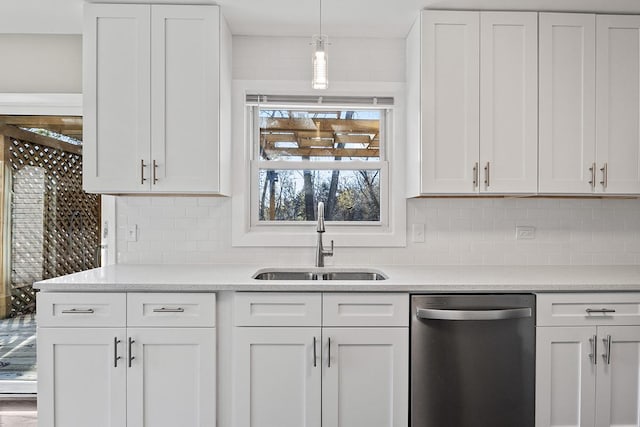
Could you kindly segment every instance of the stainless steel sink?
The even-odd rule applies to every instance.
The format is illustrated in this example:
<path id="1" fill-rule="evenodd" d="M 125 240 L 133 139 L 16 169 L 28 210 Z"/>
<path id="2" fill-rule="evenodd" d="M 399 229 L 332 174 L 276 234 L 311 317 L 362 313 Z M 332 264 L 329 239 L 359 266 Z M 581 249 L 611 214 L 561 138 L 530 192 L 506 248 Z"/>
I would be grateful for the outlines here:
<path id="1" fill-rule="evenodd" d="M 253 277 L 254 279 L 263 280 L 317 280 L 316 274 L 310 272 L 298 271 L 266 271 L 257 273 Z"/>
<path id="2" fill-rule="evenodd" d="M 386 276 L 381 273 L 377 272 L 361 271 L 335 271 L 323 275 L 323 280 L 363 280 L 367 281 L 374 280 L 386 280 Z"/>
<path id="3" fill-rule="evenodd" d="M 384 280 L 388 279 L 382 272 L 373 270 L 328 270 L 324 269 L 312 270 L 287 270 L 266 269 L 257 271 L 253 278 L 259 280 L 299 280 L 303 281 L 310 280 L 354 280 L 361 281 Z"/>

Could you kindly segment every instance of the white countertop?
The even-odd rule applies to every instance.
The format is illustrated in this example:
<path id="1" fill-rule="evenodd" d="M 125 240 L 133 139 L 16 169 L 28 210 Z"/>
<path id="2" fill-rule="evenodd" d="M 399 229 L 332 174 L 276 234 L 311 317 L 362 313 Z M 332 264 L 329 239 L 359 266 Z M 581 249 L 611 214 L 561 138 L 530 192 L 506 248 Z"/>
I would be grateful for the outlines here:
<path id="1" fill-rule="evenodd" d="M 270 265 L 113 265 L 37 282 L 34 287 L 43 291 L 123 291 L 202 292 L 226 290 L 249 291 L 350 291 L 380 292 L 399 291 L 432 292 L 483 292 L 602 291 L 640 291 L 640 266 L 410 266 L 390 266 L 362 267 L 362 269 L 382 271 L 389 279 L 381 281 L 345 281 L 287 280 L 269 281 L 252 279 L 253 274 L 260 269 L 275 267 Z M 286 271 L 317 270 L 312 267 L 298 267 L 281 267 Z M 359 269 L 353 266 L 346 267 L 332 266 L 325 269 L 334 271 Z"/>

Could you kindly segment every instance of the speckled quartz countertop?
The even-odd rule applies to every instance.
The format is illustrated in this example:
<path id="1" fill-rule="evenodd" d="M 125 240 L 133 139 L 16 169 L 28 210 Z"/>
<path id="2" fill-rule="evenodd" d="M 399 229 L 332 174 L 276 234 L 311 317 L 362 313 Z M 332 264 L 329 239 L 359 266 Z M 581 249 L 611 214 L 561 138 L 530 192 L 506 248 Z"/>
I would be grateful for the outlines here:
<path id="1" fill-rule="evenodd" d="M 247 265 L 112 265 L 38 282 L 33 286 L 41 291 L 144 292 L 206 292 L 226 290 L 245 291 L 307 291 L 388 292 L 392 291 L 413 292 L 546 292 L 575 291 L 640 291 L 640 266 L 410 266 L 343 267 L 333 266 L 324 269 L 335 271 L 367 269 L 383 272 L 388 278 L 382 281 L 294 280 L 257 280 L 252 278 L 257 271 L 271 266 Z M 322 270 L 311 267 L 281 267 L 282 271 Z"/>

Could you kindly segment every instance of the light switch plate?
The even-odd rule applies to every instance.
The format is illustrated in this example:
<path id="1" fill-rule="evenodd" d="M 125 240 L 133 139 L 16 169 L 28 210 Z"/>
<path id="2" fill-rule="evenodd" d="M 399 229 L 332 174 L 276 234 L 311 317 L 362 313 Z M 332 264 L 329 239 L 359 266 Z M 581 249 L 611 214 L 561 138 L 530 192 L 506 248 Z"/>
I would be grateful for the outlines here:
<path id="1" fill-rule="evenodd" d="M 130 242 L 137 242 L 138 228 L 137 224 L 132 224 L 134 225 L 130 225 L 127 231 L 127 241 Z"/>
<path id="2" fill-rule="evenodd" d="M 423 224 L 412 224 L 412 242 L 419 243 L 423 243 L 425 240 L 425 225 Z"/>
<path id="3" fill-rule="evenodd" d="M 516 240 L 532 240 L 536 238 L 536 228 L 533 226 L 516 226 Z"/>

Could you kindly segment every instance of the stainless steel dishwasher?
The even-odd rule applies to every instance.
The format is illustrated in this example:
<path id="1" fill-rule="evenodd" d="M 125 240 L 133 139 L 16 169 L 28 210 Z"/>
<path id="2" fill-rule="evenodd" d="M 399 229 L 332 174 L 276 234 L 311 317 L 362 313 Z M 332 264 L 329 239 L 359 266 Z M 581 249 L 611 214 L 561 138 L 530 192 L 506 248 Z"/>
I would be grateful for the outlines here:
<path id="1" fill-rule="evenodd" d="M 411 326 L 410 397 L 410 427 L 534 427 L 535 367 L 535 296 L 530 294 L 457 295 L 413 295 L 411 301 L 412 319 Z"/>

